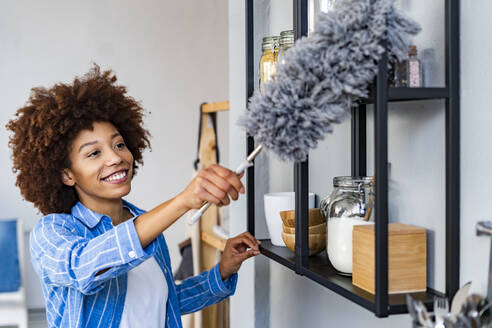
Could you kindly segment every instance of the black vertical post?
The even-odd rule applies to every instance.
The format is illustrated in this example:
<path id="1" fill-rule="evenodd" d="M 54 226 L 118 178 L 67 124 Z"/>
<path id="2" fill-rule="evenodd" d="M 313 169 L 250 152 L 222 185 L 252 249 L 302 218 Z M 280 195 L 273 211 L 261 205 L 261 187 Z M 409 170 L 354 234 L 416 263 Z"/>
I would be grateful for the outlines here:
<path id="1" fill-rule="evenodd" d="M 253 95 L 254 89 L 254 27 L 253 6 L 254 0 L 246 0 L 246 37 L 245 35 L 246 42 L 246 85 L 247 89 L 246 92 L 247 96 L 246 103 L 248 103 L 249 98 Z M 253 235 L 255 235 L 255 193 L 254 182 L 255 178 L 254 173 L 254 166 L 252 166 L 247 169 L 247 184 L 246 188 L 247 192 L 246 199 L 247 197 L 247 209 L 248 231 Z M 247 139 L 246 156 L 254 150 L 254 138 L 248 135 Z"/>
<path id="2" fill-rule="evenodd" d="M 303 36 L 307 36 L 308 30 L 308 0 L 293 0 L 294 9 L 293 7 L 294 23 L 293 21 L 295 40 Z"/>
<path id="3" fill-rule="evenodd" d="M 296 272 L 300 274 L 302 272 L 301 268 L 306 267 L 309 254 L 308 233 L 308 210 L 309 206 L 308 201 L 308 160 L 301 162 L 296 162 L 294 165 L 294 178 L 295 198 L 296 220 L 295 224 L 296 228 L 295 242 Z"/>
<path id="4" fill-rule="evenodd" d="M 351 176 L 366 176 L 366 157 L 367 159 L 366 150 L 366 104 L 361 104 L 356 108 L 352 108 L 351 133 Z"/>
<path id="5" fill-rule="evenodd" d="M 307 266 L 309 252 L 308 235 L 308 185 L 309 187 L 308 178 L 308 160 L 301 162 L 296 162 L 294 165 L 294 185 L 295 195 L 296 223 L 295 249 L 296 265 L 296 272 L 300 274 L 302 272 L 302 268 Z M 293 22 L 295 39 L 306 36 L 308 31 L 307 13 L 308 9 L 307 0 L 293 0 Z"/>
<path id="6" fill-rule="evenodd" d="M 446 55 L 446 85 L 449 91 L 449 96 L 446 100 L 445 130 L 446 140 L 446 228 L 446 295 L 451 299 L 458 289 L 460 284 L 459 278 L 460 276 L 460 86 L 459 81 L 460 65 L 459 37 L 460 33 L 459 22 L 459 0 L 446 0 L 445 7 L 446 24 L 445 28 L 446 34 L 446 47 L 445 51 Z"/>
<path id="7" fill-rule="evenodd" d="M 375 254 L 376 262 L 375 271 L 376 275 L 375 294 L 375 314 L 379 317 L 384 317 L 388 316 L 388 178 L 387 174 L 388 150 L 388 106 L 387 65 L 388 61 L 386 52 L 384 51 L 378 64 L 378 73 L 376 81 L 375 120 L 375 174 L 376 178 L 375 189 L 375 212 L 376 216 L 375 223 Z M 386 43 L 382 44 L 386 49 Z"/>

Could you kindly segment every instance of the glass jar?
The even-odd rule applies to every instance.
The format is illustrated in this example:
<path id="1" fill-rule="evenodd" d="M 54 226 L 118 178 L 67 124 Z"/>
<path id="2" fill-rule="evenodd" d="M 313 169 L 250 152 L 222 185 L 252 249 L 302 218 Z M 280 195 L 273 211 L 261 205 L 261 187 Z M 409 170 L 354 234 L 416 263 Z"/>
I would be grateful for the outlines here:
<path id="1" fill-rule="evenodd" d="M 334 268 L 340 273 L 344 275 L 352 275 L 352 231 L 354 225 L 373 224 L 374 185 L 374 181 L 372 177 L 335 177 L 333 180 L 334 189 L 330 195 L 321 201 L 320 206 L 321 212 L 323 216 L 327 221 L 327 249 L 328 257 Z"/>
<path id="2" fill-rule="evenodd" d="M 309 34 L 314 31 L 315 25 L 319 15 L 322 12 L 326 13 L 330 11 L 334 10 L 334 8 L 336 0 L 309 0 L 308 5 L 308 34 Z"/>
<path id="3" fill-rule="evenodd" d="M 294 43 L 294 31 L 292 30 L 286 30 L 288 31 L 283 31 L 280 33 L 279 48 L 278 56 L 277 61 L 279 65 L 283 64 L 285 61 L 284 57 L 286 52 Z"/>
<path id="4" fill-rule="evenodd" d="M 268 37 L 264 37 L 262 43 L 262 55 L 260 61 L 260 66 L 259 70 L 260 74 L 260 79 L 259 83 L 260 93 L 262 90 L 262 85 L 272 80 L 276 73 L 276 69 L 278 46 L 279 38 L 274 36 L 270 36 Z"/>

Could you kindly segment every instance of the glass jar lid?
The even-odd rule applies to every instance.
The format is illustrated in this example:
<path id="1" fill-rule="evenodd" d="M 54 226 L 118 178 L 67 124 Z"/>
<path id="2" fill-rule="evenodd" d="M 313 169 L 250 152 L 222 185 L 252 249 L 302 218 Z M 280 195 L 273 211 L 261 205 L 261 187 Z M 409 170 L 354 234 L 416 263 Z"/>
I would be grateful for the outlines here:
<path id="1" fill-rule="evenodd" d="M 333 183 L 334 187 L 341 187 L 358 188 L 362 185 L 363 186 L 371 186 L 371 188 L 374 184 L 373 177 L 361 176 L 351 177 L 353 176 L 341 176 L 337 177 L 333 177 Z"/>

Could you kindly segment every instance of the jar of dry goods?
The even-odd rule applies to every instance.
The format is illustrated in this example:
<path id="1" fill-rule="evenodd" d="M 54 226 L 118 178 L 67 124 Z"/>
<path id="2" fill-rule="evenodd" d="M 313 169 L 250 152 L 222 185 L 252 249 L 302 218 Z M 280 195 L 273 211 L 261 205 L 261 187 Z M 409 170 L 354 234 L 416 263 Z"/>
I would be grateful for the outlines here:
<path id="1" fill-rule="evenodd" d="M 275 75 L 276 71 L 277 58 L 278 46 L 278 42 L 279 38 L 275 36 L 269 36 L 263 38 L 262 43 L 262 55 L 260 60 L 260 64 L 259 71 L 260 75 L 259 86 L 261 92 L 263 84 L 267 83 L 273 79 Z"/>
<path id="2" fill-rule="evenodd" d="M 322 200 L 320 204 L 320 208 L 322 215 L 327 221 L 327 249 L 328 257 L 334 268 L 340 273 L 344 275 L 352 275 L 352 231 L 354 225 L 373 224 L 373 217 L 374 191 L 373 193 L 374 183 L 372 177 L 359 177 L 343 176 L 333 178 L 334 188 L 330 195 Z"/>
<path id="3" fill-rule="evenodd" d="M 277 60 L 279 65 L 283 64 L 285 60 L 284 59 L 285 54 L 288 49 L 294 44 L 294 31 L 292 30 L 288 30 L 286 31 L 282 31 L 280 34 L 279 49 L 278 56 L 278 60 Z"/>

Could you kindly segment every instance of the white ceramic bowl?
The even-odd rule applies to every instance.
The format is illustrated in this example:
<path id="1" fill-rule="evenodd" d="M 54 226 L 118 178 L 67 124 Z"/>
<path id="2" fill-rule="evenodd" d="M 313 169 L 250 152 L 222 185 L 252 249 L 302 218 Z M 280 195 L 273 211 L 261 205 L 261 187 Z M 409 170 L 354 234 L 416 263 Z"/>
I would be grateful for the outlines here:
<path id="1" fill-rule="evenodd" d="M 291 210 L 295 209 L 295 192 L 277 192 L 275 193 L 268 193 L 264 195 L 264 207 L 267 226 L 272 244 L 276 246 L 286 246 L 282 238 L 282 221 L 280 215 L 280 211 Z M 308 204 L 309 208 L 314 208 L 315 194 L 313 193 L 309 193 L 308 200 Z"/>

